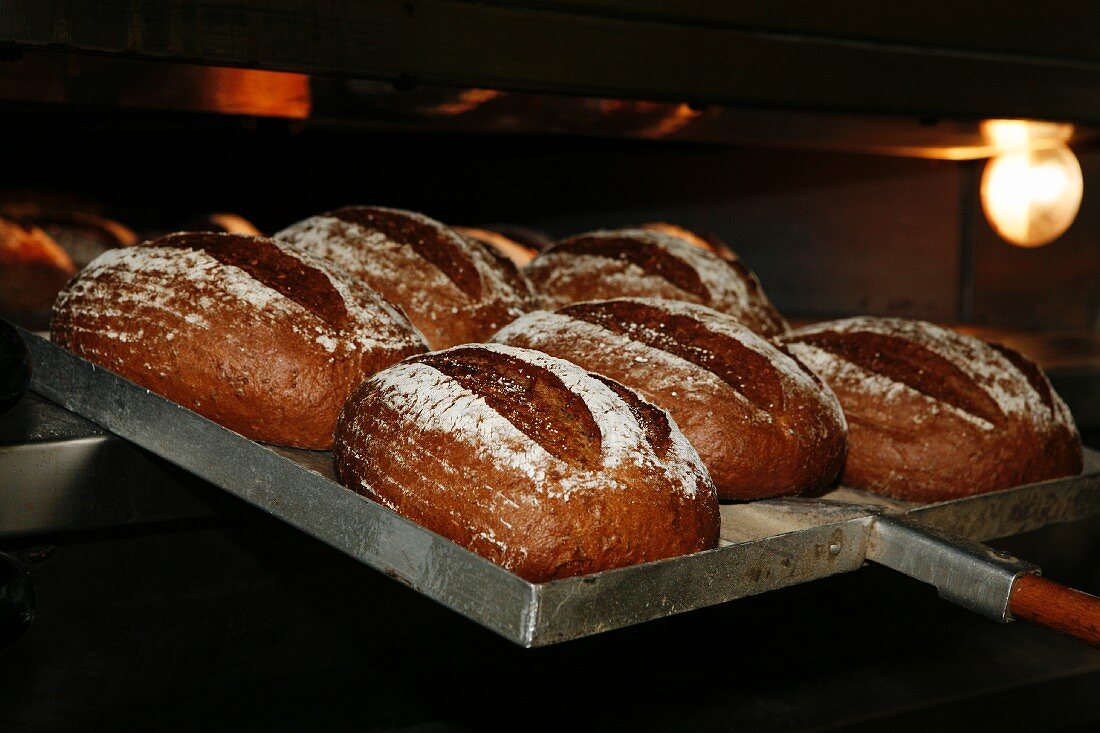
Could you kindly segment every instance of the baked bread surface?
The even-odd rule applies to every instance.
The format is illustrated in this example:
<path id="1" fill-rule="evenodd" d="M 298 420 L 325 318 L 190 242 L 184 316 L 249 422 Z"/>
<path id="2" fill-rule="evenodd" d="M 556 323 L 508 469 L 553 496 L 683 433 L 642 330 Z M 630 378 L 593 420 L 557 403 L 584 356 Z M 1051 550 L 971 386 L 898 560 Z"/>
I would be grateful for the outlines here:
<path id="1" fill-rule="evenodd" d="M 730 317 L 700 305 L 657 299 L 625 298 L 572 304 L 555 312 L 537 311 L 520 318 L 496 334 L 493 341 L 543 351 L 609 377 L 637 390 L 648 400 L 668 410 L 703 459 L 722 499 L 751 499 L 816 491 L 831 484 L 839 473 L 846 449 L 846 424 L 839 402 L 829 389 L 795 359 Z"/>
<path id="2" fill-rule="evenodd" d="M 330 261 L 380 292 L 387 300 L 403 309 L 434 350 L 462 343 L 481 341 L 530 308 L 530 292 L 526 281 L 507 258 L 477 241 L 461 235 L 437 221 L 414 212 L 373 206 L 349 206 L 297 222 L 274 236 L 290 247 Z"/>
<path id="3" fill-rule="evenodd" d="M 574 302 L 625 297 L 653 297 L 690 302 L 708 306 L 733 317 L 754 331 L 769 336 L 786 332 L 788 325 L 767 297 L 757 277 L 737 258 L 728 259 L 691 244 L 680 236 L 643 229 L 623 229 L 591 232 L 566 239 L 538 255 L 524 271 L 534 290 L 539 307 L 552 311 Z"/>
<path id="4" fill-rule="evenodd" d="M 714 548 L 718 541 L 719 522 L 716 492 L 697 454 L 667 414 L 620 384 L 539 352 L 492 344 L 462 346 L 409 359 L 371 377 L 347 402 L 337 426 L 334 456 L 338 474 L 348 487 L 535 583 Z"/>
<path id="5" fill-rule="evenodd" d="M 844 408 L 849 426 L 849 449 L 842 480 L 847 485 L 902 499 L 923 502 L 945 500 L 1079 473 L 1083 469 L 1080 437 L 1068 409 L 1039 367 L 1018 352 L 926 322 L 889 318 L 861 317 L 817 324 L 797 330 L 780 341 L 833 389 Z"/>
<path id="6" fill-rule="evenodd" d="M 335 420 L 346 398 L 368 375 L 427 348 L 408 320 L 374 291 L 326 263 L 262 237 L 209 233 L 186 233 L 104 253 L 71 281 L 55 302 L 51 327 L 53 342 L 252 439 L 284 445 L 320 449 L 330 448 Z"/>

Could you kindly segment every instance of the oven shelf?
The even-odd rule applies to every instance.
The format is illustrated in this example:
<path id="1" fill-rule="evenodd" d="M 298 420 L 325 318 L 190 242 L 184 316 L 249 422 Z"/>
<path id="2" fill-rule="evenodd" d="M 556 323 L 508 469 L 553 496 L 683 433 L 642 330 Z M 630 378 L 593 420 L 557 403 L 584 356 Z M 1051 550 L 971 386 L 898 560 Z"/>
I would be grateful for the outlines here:
<path id="1" fill-rule="evenodd" d="M 695 105 L 725 104 L 767 108 L 958 117 L 1026 117 L 1100 122 L 1100 61 L 1091 24 L 1076 4 L 1061 0 L 1030 7 L 999 8 L 994 19 L 985 4 L 936 2 L 888 6 L 861 2 L 844 15 L 821 3 L 719 4 L 610 0 L 472 2 L 468 0 L 383 0 L 371 3 L 214 0 L 158 3 L 3 0 L 0 4 L 0 42 L 128 57 L 389 80 L 401 89 L 431 84 L 679 102 Z"/>

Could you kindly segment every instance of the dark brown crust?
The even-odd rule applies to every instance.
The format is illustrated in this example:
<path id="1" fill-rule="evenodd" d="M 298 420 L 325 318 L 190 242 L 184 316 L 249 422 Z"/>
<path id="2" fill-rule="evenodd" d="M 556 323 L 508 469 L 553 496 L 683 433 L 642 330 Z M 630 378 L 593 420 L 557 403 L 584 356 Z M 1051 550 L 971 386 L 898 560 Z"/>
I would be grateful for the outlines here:
<path id="1" fill-rule="evenodd" d="M 1054 409 L 1054 397 L 1051 385 L 1038 365 L 1026 358 L 1019 352 L 1004 345 L 992 342 L 987 342 L 990 347 L 996 350 L 1008 359 L 1025 377 L 1033 388 L 1037 392 L 1048 409 Z"/>
<path id="2" fill-rule="evenodd" d="M 520 431 L 539 444 L 549 453 L 560 460 L 586 470 L 595 470 L 600 466 L 602 446 L 600 430 L 583 400 L 565 386 L 559 377 L 548 370 L 509 355 L 478 348 L 458 348 L 417 357 L 415 361 L 426 364 L 449 376 L 465 388 L 478 395 Z"/>
<path id="3" fill-rule="evenodd" d="M 920 393 L 995 424 L 1003 422 L 1004 416 L 994 401 L 982 391 L 976 388 L 971 379 L 954 364 L 924 347 L 905 338 L 867 332 L 823 332 L 804 336 L 798 340 L 834 354 L 872 373 L 880 374 L 894 381 L 902 383 Z"/>
<path id="4" fill-rule="evenodd" d="M 643 429 L 648 443 L 660 458 L 665 458 L 671 445 L 671 427 L 666 413 L 660 408 L 639 398 L 634 391 L 613 380 L 598 374 L 589 374 L 603 383 L 618 395 L 629 407 L 638 425 Z"/>
<path id="5" fill-rule="evenodd" d="M 541 308 L 553 310 L 576 302 L 629 297 L 679 300 L 707 306 L 729 315 L 756 332 L 768 337 L 787 332 L 789 327 L 764 293 L 756 276 L 733 254 L 719 255 L 710 248 L 698 246 L 703 240 L 688 232 L 674 234 L 659 229 L 620 230 L 579 235 L 566 239 L 537 256 L 524 270 Z"/>
<path id="6" fill-rule="evenodd" d="M 761 295 L 761 288 L 757 277 L 744 263 L 738 256 L 734 255 L 731 257 L 723 259 L 738 275 L 746 285 L 752 294 L 757 295 Z"/>
<path id="7" fill-rule="evenodd" d="M 697 273 L 692 267 L 670 253 L 635 239 L 624 237 L 590 237 L 581 235 L 564 241 L 552 249 L 555 253 L 562 254 L 590 255 L 611 259 L 620 259 L 625 260 L 639 267 L 648 274 L 659 276 L 679 289 L 696 297 L 703 303 L 710 301 L 710 294 Z"/>
<path id="8" fill-rule="evenodd" d="M 143 266 L 135 270 L 93 264 L 70 284 L 55 304 L 51 329 L 53 341 L 73 352 L 254 440 L 313 449 L 330 448 L 334 424 L 345 399 L 366 377 L 406 356 L 425 352 L 425 345 L 410 324 L 388 309 L 362 284 L 347 280 L 348 296 L 371 316 L 367 326 L 378 345 L 366 348 L 353 341 L 355 328 L 365 328 L 345 315 L 346 330 L 301 314 L 309 323 L 299 323 L 278 311 L 260 309 L 226 290 L 216 278 L 197 284 L 184 269 Z M 309 303 L 330 315 L 335 311 L 324 300 L 332 286 L 321 271 L 308 266 L 287 267 L 284 259 L 293 259 L 266 240 L 258 240 L 247 266 L 265 279 L 279 272 L 278 291 L 299 304 Z M 157 251 L 166 256 L 186 256 L 178 240 Z M 229 250 L 255 240 L 224 235 L 206 235 L 231 240 Z M 156 242 L 125 250 L 128 258 L 158 246 Z M 227 248 L 202 246 L 202 251 L 216 250 L 225 255 Z M 329 352 L 317 337 L 337 345 Z M 317 277 L 325 278 L 326 287 L 318 288 Z M 125 318 L 109 314 L 125 308 Z M 116 250 L 103 257 L 119 256 L 124 250 Z"/>
<path id="9" fill-rule="evenodd" d="M 531 286 L 512 264 L 494 255 L 492 249 L 471 238 L 464 237 L 440 223 L 411 212 L 367 206 L 351 206 L 299 222 L 277 234 L 276 238 L 294 249 L 327 259 L 379 292 L 386 299 L 403 310 L 433 349 L 441 349 L 463 343 L 480 342 L 531 307 Z"/>
<path id="10" fill-rule="evenodd" d="M 515 263 L 493 245 L 477 237 L 464 235 L 467 241 L 472 241 L 474 245 L 483 249 L 497 264 L 503 277 L 516 292 L 522 294 L 525 308 L 530 305 L 530 287 L 526 280 Z"/>
<path id="11" fill-rule="evenodd" d="M 496 461 L 490 457 L 502 447 L 471 444 L 450 431 L 423 429 L 412 416 L 427 404 L 448 406 L 433 393 L 420 391 L 417 409 L 391 404 L 377 379 L 368 380 L 348 401 L 335 430 L 334 463 L 344 485 L 532 582 L 541 582 L 716 548 L 720 526 L 717 500 L 703 470 L 696 473 L 696 496 L 686 495 L 653 460 L 623 462 L 594 475 L 569 465 L 544 466 L 546 477 L 537 480 L 510 461 Z M 585 486 L 564 493 L 562 482 L 573 480 L 588 474 Z M 641 415 L 656 409 L 641 402 Z M 576 433 L 582 445 L 588 440 L 583 430 Z M 619 384 L 615 394 L 632 394 Z"/>
<path id="12" fill-rule="evenodd" d="M 690 316 L 671 314 L 659 308 L 628 300 L 577 304 L 561 309 L 559 313 L 600 326 L 657 349 L 663 350 L 713 373 L 759 408 L 766 411 L 783 409 L 783 392 L 781 380 L 772 360 L 746 347 L 737 340 L 712 331 Z"/>
<path id="13" fill-rule="evenodd" d="M 144 246 L 169 247 L 204 251 L 223 264 L 242 269 L 259 282 L 292 300 L 337 329 L 348 325 L 349 316 L 342 297 L 324 274 L 283 251 L 273 242 L 263 237 L 247 235 L 202 233 L 203 232 L 174 234 L 148 243 Z"/>
<path id="14" fill-rule="evenodd" d="M 480 298 L 482 293 L 481 279 L 475 265 L 469 257 L 457 247 L 452 238 L 439 228 L 398 211 L 369 207 L 358 206 L 342 208 L 334 211 L 330 214 L 341 220 L 383 233 L 390 240 L 407 244 L 421 257 L 430 263 L 448 278 L 468 297 L 473 300 Z"/>
<path id="15" fill-rule="evenodd" d="M 807 378 L 803 385 L 786 384 L 775 361 L 784 358 L 778 349 L 761 340 L 762 354 L 733 339 L 709 331 L 694 317 L 668 312 L 655 301 L 618 300 L 576 304 L 558 312 L 572 319 L 550 327 L 537 313 L 519 321 L 494 339 L 518 347 L 538 349 L 625 384 L 670 414 L 706 464 L 721 499 L 742 500 L 817 491 L 829 485 L 839 474 L 846 450 L 846 433 L 834 401 L 818 380 Z M 743 328 L 727 317 L 711 312 L 714 318 L 728 319 L 730 329 Z M 670 368 L 665 353 L 684 360 Z M 594 324 L 601 329 L 573 325 Z"/>
<path id="16" fill-rule="evenodd" d="M 981 388 L 954 364 L 938 356 L 929 360 L 927 348 L 900 333 L 895 337 L 847 328 L 841 333 L 829 331 L 824 323 L 808 333 L 793 332 L 782 340 L 789 345 L 807 343 L 914 390 L 890 390 L 888 399 L 881 383 L 822 372 L 843 406 L 849 425 L 849 451 L 842 478 L 844 484 L 908 501 L 925 502 L 941 501 L 1079 473 L 1083 467 L 1080 440 L 1075 427 L 1063 418 L 1036 419 L 1002 411 Z M 1018 390 L 1035 389 L 1046 409 L 1064 410 L 1039 367 L 1016 352 L 990 344 L 1008 359 L 1015 371 L 1008 368 L 997 378 L 1002 384 L 1016 380 Z M 955 411 L 961 410 L 986 420 L 988 429 Z M 980 354 L 985 347 L 976 339 L 969 340 L 973 354 Z M 879 355 L 876 359 L 865 358 L 871 351 Z M 959 361 L 969 357 L 959 353 Z"/>

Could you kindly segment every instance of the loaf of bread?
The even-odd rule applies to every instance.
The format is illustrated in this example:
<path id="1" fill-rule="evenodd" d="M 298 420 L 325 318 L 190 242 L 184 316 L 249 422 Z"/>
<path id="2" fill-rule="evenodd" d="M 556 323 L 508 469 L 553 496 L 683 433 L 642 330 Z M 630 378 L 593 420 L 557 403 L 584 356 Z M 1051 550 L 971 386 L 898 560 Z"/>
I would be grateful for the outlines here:
<path id="1" fill-rule="evenodd" d="M 751 499 L 815 491 L 829 485 L 839 474 L 845 453 L 847 427 L 837 398 L 797 361 L 730 317 L 700 305 L 657 299 L 617 299 L 574 304 L 554 312 L 536 311 L 517 320 L 496 334 L 493 341 L 542 351 L 621 382 L 668 411 L 701 456 L 722 499 Z"/>
<path id="2" fill-rule="evenodd" d="M 37 226 L 0 218 L 0 313 L 11 315 L 27 312 L 46 311 L 68 279 L 77 272 L 71 257 L 47 234 Z"/>
<path id="3" fill-rule="evenodd" d="M 292 248 L 329 260 L 369 285 L 403 309 L 433 349 L 482 340 L 527 310 L 530 297 L 528 286 L 511 262 L 475 241 L 463 237 L 442 224 L 418 213 L 378 207 L 352 206 L 309 218 L 274 235 Z"/>
<path id="4" fill-rule="evenodd" d="M 788 326 L 764 293 L 756 276 L 737 259 L 727 260 L 711 252 L 692 245 L 679 236 L 642 229 L 625 229 L 593 232 L 568 238 L 536 257 L 524 271 L 536 293 L 540 306 L 550 311 L 580 301 L 624 297 L 654 297 L 702 304 L 729 315 L 758 333 L 769 336 L 785 332 Z"/>
<path id="5" fill-rule="evenodd" d="M 713 548 L 718 542 L 719 516 L 714 487 L 696 453 L 666 413 L 613 380 L 587 373 L 576 365 L 537 352 L 495 345 L 467 345 L 412 358 L 372 376 L 348 401 L 337 425 L 334 459 L 343 484 L 535 583 Z"/>
<path id="6" fill-rule="evenodd" d="M 738 260 L 737 255 L 723 241 L 712 235 L 702 235 L 678 225 L 667 222 L 651 222 L 640 225 L 641 229 L 659 232 L 678 237 L 698 247 L 714 253 L 728 260 Z"/>
<path id="7" fill-rule="evenodd" d="M 92 203 L 77 201 L 52 201 L 48 200 L 42 202 L 30 201 L 10 202 L 2 205 L 3 214 L 24 222 L 33 223 L 51 237 L 70 256 L 78 271 L 108 249 L 136 244 L 138 236 L 128 227 L 119 222 L 94 213 L 90 209 L 99 208 Z"/>
<path id="8" fill-rule="evenodd" d="M 526 267 L 539 251 L 495 230 L 475 227 L 467 227 L 455 226 L 454 231 L 466 237 L 471 238 L 505 256 L 518 268 Z"/>
<path id="9" fill-rule="evenodd" d="M 51 327 L 54 342 L 252 439 L 284 445 L 318 449 L 330 448 L 336 418 L 346 398 L 367 376 L 410 355 L 425 352 L 426 346 L 410 322 L 375 292 L 326 263 L 294 251 L 267 238 L 232 234 L 177 234 L 132 247 L 108 251 L 88 266 L 56 299 Z"/>
<path id="10" fill-rule="evenodd" d="M 192 217 L 184 221 L 179 227 L 180 231 L 197 232 L 214 232 L 252 235 L 259 236 L 263 234 L 252 222 L 237 214 L 226 212 L 215 212 Z"/>
<path id="11" fill-rule="evenodd" d="M 813 325 L 788 334 L 780 341 L 834 390 L 844 408 L 849 424 L 849 448 L 842 481 L 847 485 L 910 501 L 939 501 L 1079 473 L 1082 468 L 1081 440 L 1068 410 L 1039 367 L 1016 351 L 925 322 L 898 319 L 861 317 Z"/>

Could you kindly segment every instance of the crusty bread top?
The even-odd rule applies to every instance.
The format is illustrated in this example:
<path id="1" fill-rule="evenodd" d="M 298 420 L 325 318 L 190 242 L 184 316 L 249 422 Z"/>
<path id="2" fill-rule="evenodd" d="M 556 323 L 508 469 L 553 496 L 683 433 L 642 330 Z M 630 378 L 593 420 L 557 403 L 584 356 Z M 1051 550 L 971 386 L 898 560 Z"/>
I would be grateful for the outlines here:
<path id="1" fill-rule="evenodd" d="M 131 318 L 134 304 L 169 315 L 165 323 L 182 322 L 204 330 L 214 327 L 207 319 L 213 310 L 238 309 L 254 310 L 259 318 L 281 323 L 300 336 L 306 336 L 329 354 L 343 356 L 371 349 L 402 349 L 418 339 L 406 317 L 371 289 L 353 281 L 323 261 L 292 250 L 268 238 L 246 235 L 211 233 L 179 233 L 129 248 L 109 250 L 93 261 L 58 297 L 54 312 L 65 312 L 67 329 L 91 329 L 110 340 L 122 342 L 145 338 L 148 322 Z M 170 329 L 163 337 L 170 341 L 177 335 Z"/>
<path id="2" fill-rule="evenodd" d="M 687 301 L 699 303 L 742 318 L 753 329 L 769 335 L 786 331 L 788 326 L 767 299 L 756 276 L 738 258 L 726 259 L 710 251 L 692 245 L 680 237 L 662 232 L 643 229 L 598 230 L 568 238 L 536 257 L 527 270 L 533 281 L 541 282 L 540 291 L 544 298 L 552 300 L 556 292 L 567 290 L 576 278 L 589 278 L 598 273 L 601 288 L 606 291 L 621 291 L 623 295 L 642 295 L 649 285 L 656 291 L 667 291 L 670 286 Z M 626 264 L 615 271 L 606 271 L 610 260 Z"/>
<path id="3" fill-rule="evenodd" d="M 506 470 L 516 470 L 532 481 L 525 500 L 536 503 L 545 497 L 567 501 L 575 490 L 631 491 L 630 483 L 617 477 L 614 470 L 627 465 L 665 476 L 673 485 L 673 490 L 690 499 L 700 491 L 713 493 L 713 486 L 695 451 L 663 411 L 648 404 L 622 386 L 590 374 L 573 364 L 535 351 L 494 344 L 460 346 L 411 358 L 377 374 L 368 381 L 389 407 L 406 417 L 419 431 L 443 433 L 467 445 L 469 456 Z M 391 460 L 403 460 L 396 453 Z"/>
<path id="4" fill-rule="evenodd" d="M 648 385 L 653 392 L 665 392 L 690 400 L 701 390 L 711 394 L 732 392 L 758 418 L 771 423 L 773 413 L 782 410 L 791 389 L 823 391 L 816 377 L 784 352 L 732 318 L 702 305 L 654 298 L 619 298 L 611 300 L 576 303 L 554 312 L 539 311 L 526 315 L 495 334 L 494 341 L 505 342 L 521 334 L 523 342 L 534 348 L 572 334 L 593 334 L 586 342 L 605 343 L 608 350 L 641 363 L 660 361 L 661 383 Z M 837 424 L 844 425 L 843 413 L 834 396 L 826 388 L 824 401 Z"/>
<path id="5" fill-rule="evenodd" d="M 1075 430 L 1068 408 L 1053 390 L 1045 375 L 1036 366 L 1012 350 L 926 322 L 892 318 L 861 317 L 823 323 L 800 329 L 781 339 L 789 349 L 831 385 L 868 394 L 884 405 L 903 396 L 922 396 L 932 411 L 943 409 L 988 432 L 1012 420 L 1022 421 L 1041 431 L 1059 424 Z"/>
<path id="6" fill-rule="evenodd" d="M 384 295 L 418 313 L 431 311 L 437 304 L 439 291 L 450 292 L 457 301 L 473 307 L 484 302 L 498 301 L 515 308 L 514 316 L 519 314 L 529 294 L 526 284 L 510 262 L 506 267 L 485 245 L 469 240 L 441 223 L 419 213 L 376 206 L 350 206 L 303 220 L 276 234 L 276 239 L 332 262 L 380 289 Z"/>

